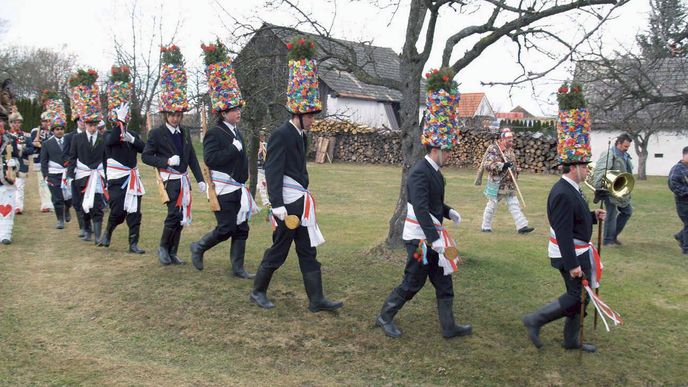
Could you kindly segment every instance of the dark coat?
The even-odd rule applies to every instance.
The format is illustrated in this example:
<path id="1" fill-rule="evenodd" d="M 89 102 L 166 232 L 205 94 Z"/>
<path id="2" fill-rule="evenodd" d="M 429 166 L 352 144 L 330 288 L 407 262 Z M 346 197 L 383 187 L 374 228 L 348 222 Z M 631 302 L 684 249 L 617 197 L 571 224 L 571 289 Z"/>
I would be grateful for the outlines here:
<path id="1" fill-rule="evenodd" d="M 424 157 L 414 165 L 409 172 L 406 185 L 408 202 L 412 205 L 416 218 L 424 232 L 427 241 L 432 242 L 440 238 L 439 234 L 430 216 L 431 213 L 441 224 L 444 218 L 449 218 L 449 212 L 452 208 L 444 204 L 444 179 L 441 173 L 435 169 Z"/>
<path id="2" fill-rule="evenodd" d="M 77 159 L 87 166 L 91 169 L 96 169 L 101 162 L 104 168 L 106 159 L 105 154 L 105 147 L 103 135 L 99 133 L 94 146 L 91 146 L 88 139 L 86 130 L 84 132 L 75 135 L 71 141 L 70 147 L 68 171 L 68 176 L 74 178 L 75 174 L 75 170 L 77 163 Z"/>
<path id="3" fill-rule="evenodd" d="M 120 139 L 121 135 L 121 130 L 118 125 L 114 125 L 112 130 L 107 131 L 105 134 L 106 158 L 111 158 L 130 168 L 135 168 L 137 165 L 137 154 L 143 152 L 145 144 L 136 132 L 130 131 L 129 132 L 135 139 L 134 143 L 125 142 Z"/>
<path id="4" fill-rule="evenodd" d="M 40 158 L 41 172 L 44 177 L 48 177 L 49 171 L 49 161 L 52 161 L 66 167 L 68 163 L 69 152 L 63 136 L 63 146 L 62 150 L 58 144 L 57 138 L 53 136 L 48 140 L 43 142 L 41 152 Z"/>
<path id="5" fill-rule="evenodd" d="M 305 133 L 301 136 L 291 122 L 286 123 L 274 130 L 268 141 L 266 161 L 264 166 L 269 198 L 272 208 L 284 206 L 284 202 L 282 192 L 283 180 L 283 176 L 289 176 L 307 189 L 309 182 L 308 172 L 306 166 L 306 161 L 307 141 Z"/>
<path id="6" fill-rule="evenodd" d="M 183 139 L 183 149 L 182 154 L 178 154 L 167 125 L 163 124 L 149 132 L 147 141 L 142 154 L 142 161 L 146 164 L 158 168 L 166 168 L 168 159 L 177 154 L 180 158 L 180 165 L 171 167 L 181 173 L 185 173 L 189 167 L 198 183 L 204 181 L 200 167 L 192 143 L 188 130 L 184 128 L 180 127 Z"/>
<path id="7" fill-rule="evenodd" d="M 204 160 L 209 169 L 214 170 L 228 174 L 236 181 L 243 184 L 248 180 L 248 162 L 245 145 L 242 137 L 237 128 L 235 128 L 237 134 L 234 136 L 231 131 L 223 122 L 209 130 L 204 137 L 203 143 L 204 153 Z M 240 151 L 232 144 L 235 139 L 240 140 L 243 149 Z"/>
<path id="8" fill-rule="evenodd" d="M 552 266 L 558 269 L 570 270 L 579 266 L 585 270 L 591 267 L 587 252 L 580 256 L 576 256 L 573 238 L 586 242 L 591 240 L 592 232 L 592 225 L 597 222 L 594 212 L 590 211 L 589 206 L 581 194 L 569 182 L 562 178 L 554 184 L 549 194 L 547 204 L 547 214 L 550 225 L 554 231 L 562 257 L 551 259 Z"/>

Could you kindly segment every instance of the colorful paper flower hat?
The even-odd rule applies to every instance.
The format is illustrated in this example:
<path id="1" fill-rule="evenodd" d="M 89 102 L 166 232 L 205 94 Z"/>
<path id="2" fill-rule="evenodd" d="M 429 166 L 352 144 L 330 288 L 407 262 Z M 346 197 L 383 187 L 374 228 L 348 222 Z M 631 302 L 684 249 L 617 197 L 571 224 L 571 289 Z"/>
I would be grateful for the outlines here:
<path id="1" fill-rule="evenodd" d="M 132 90 L 132 85 L 130 77 L 130 71 L 128 66 L 123 65 L 121 66 L 112 66 L 110 79 L 107 87 L 108 109 L 108 120 L 111 122 L 117 122 L 117 116 L 114 110 L 119 107 L 123 103 L 127 103 L 130 101 Z M 130 114 L 128 111 L 125 124 L 129 122 Z"/>
<path id="2" fill-rule="evenodd" d="M 591 161 L 591 153 L 590 138 L 591 132 L 589 112 L 587 108 L 581 83 L 576 82 L 572 82 L 569 88 L 568 83 L 564 83 L 559 89 L 557 94 L 557 98 L 559 105 L 559 110 L 557 126 L 557 136 L 558 140 L 557 149 L 560 164 L 572 164 L 587 163 Z"/>
<path id="3" fill-rule="evenodd" d="M 60 127 L 66 127 L 66 115 L 63 101 L 61 100 L 56 92 L 48 90 L 43 90 L 41 97 L 42 104 L 45 111 L 45 116 L 51 123 L 51 128 Z M 44 118 L 43 113 L 40 119 Z"/>
<path id="4" fill-rule="evenodd" d="M 297 36 L 287 43 L 288 55 L 289 77 L 287 91 L 287 108 L 291 113 L 296 114 L 317 113 L 322 110 L 318 87 L 317 62 L 315 58 L 315 44 L 312 38 L 308 38 L 303 36 Z"/>
<path id="5" fill-rule="evenodd" d="M 159 110 L 162 112 L 184 112 L 189 110 L 189 106 L 187 98 L 187 75 L 184 66 L 184 59 L 179 49 L 176 45 L 173 44 L 167 47 L 161 47 L 162 58 L 161 59 L 160 98 L 160 103 Z"/>
<path id="6" fill-rule="evenodd" d="M 205 65 L 211 103 L 211 110 L 215 113 L 244 105 L 244 101 L 241 94 L 235 74 L 231 59 L 229 58 L 227 48 L 217 39 L 215 43 L 205 44 L 200 45 L 203 51 Z"/>
<path id="7" fill-rule="evenodd" d="M 457 83 L 453 81 L 454 73 L 450 68 L 444 68 L 440 69 L 433 69 L 425 75 L 427 79 L 426 109 L 423 121 L 423 129 L 421 135 L 421 144 L 446 149 L 451 149 L 454 145 L 458 144 L 458 137 L 460 130 L 458 118 L 458 108 L 460 97 Z"/>
<path id="8" fill-rule="evenodd" d="M 101 107 L 99 95 L 99 89 L 96 82 L 98 75 L 96 71 L 92 69 L 86 70 L 78 70 L 76 74 L 70 78 L 69 82 L 72 92 L 73 109 L 76 110 L 76 115 L 81 118 L 84 122 L 99 122 L 102 118 Z M 74 112 L 72 116 L 74 119 Z"/>

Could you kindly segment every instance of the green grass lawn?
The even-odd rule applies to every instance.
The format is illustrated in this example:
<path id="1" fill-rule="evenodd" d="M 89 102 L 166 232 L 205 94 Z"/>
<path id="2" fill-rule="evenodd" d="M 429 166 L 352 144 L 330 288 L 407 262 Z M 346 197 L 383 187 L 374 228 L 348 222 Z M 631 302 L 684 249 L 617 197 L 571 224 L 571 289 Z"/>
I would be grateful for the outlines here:
<path id="1" fill-rule="evenodd" d="M 155 254 L 166 209 L 159 203 L 150 167 L 142 168 L 147 192 L 143 203 L 142 256 L 126 254 L 126 225 L 116 229 L 110 249 L 99 248 L 78 240 L 76 220 L 64 230 L 54 230 L 54 214 L 40 214 L 34 174 L 28 178 L 26 213 L 16 218 L 14 244 L 0 248 L 0 385 L 50 384 L 55 385 L 398 385 L 570 385 L 584 383 L 595 385 L 678 385 L 687 383 L 688 264 L 671 235 L 681 227 L 664 177 L 636 183 L 634 194 L 634 214 L 620 238 L 624 246 L 602 250 L 605 269 L 601 295 L 625 319 L 625 325 L 608 332 L 591 329 L 592 319 L 586 319 L 586 337 L 598 344 L 599 353 L 582 355 L 560 349 L 563 321 L 548 325 L 541 332 L 545 347 L 537 351 L 528 340 L 519 318 L 562 294 L 563 282 L 546 257 L 546 196 L 557 176 L 521 175 L 521 186 L 528 205 L 525 212 L 536 232 L 519 236 L 503 203 L 499 209 L 491 235 L 479 232 L 485 200 L 479 187 L 473 186 L 474 170 L 444 170 L 448 185 L 446 201 L 462 214 L 463 224 L 450 227 L 465 263 L 454 276 L 456 320 L 473 325 L 473 336 L 446 340 L 440 335 L 432 286 L 428 285 L 400 311 L 395 321 L 405 334 L 400 340 L 388 339 L 373 322 L 385 297 L 402 278 L 405 255 L 401 250 L 380 254 L 375 248 L 384 240 L 399 191 L 400 169 L 392 166 L 310 165 L 311 188 L 317 198 L 319 223 L 328 242 L 318 249 L 327 296 L 346 303 L 339 313 L 310 313 L 295 254 L 275 275 L 268 294 L 278 307 L 264 311 L 247 301 L 252 282 L 229 277 L 229 244 L 221 244 L 206 254 L 206 269 L 200 273 L 191 266 L 160 267 Z M 272 237 L 264 212 L 253 219 L 245 266 L 254 272 Z M 195 196 L 194 223 L 183 232 L 179 255 L 189 259 L 188 246 L 215 225 L 204 199 Z"/>

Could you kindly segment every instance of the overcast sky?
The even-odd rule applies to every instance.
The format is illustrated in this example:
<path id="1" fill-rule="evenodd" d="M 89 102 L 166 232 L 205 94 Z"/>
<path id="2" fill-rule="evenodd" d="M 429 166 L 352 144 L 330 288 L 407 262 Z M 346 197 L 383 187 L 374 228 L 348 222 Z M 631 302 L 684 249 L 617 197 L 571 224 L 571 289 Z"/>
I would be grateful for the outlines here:
<path id="1" fill-rule="evenodd" d="M 0 39 L 0 45 L 20 45 L 63 49 L 78 55 L 79 65 L 93 67 L 105 75 L 114 61 L 113 34 L 126 41 L 130 35 L 130 20 L 127 12 L 134 0 L 61 0 L 2 0 L 2 12 L 0 18 L 8 20 L 6 32 Z M 560 82 L 570 76 L 573 67 L 570 63 L 535 85 L 535 90 L 529 85 L 513 89 L 504 86 L 494 87 L 481 86 L 480 81 L 509 81 L 518 71 L 513 46 L 505 42 L 498 42 L 457 76 L 461 92 L 485 92 L 496 111 L 508 111 L 519 104 L 535 114 L 553 114 L 556 110 L 553 93 Z M 140 11 L 138 23 L 143 32 L 152 25 L 151 18 L 163 16 L 163 36 L 169 36 L 177 22 L 181 21 L 180 31 L 175 42 L 181 49 L 190 65 L 200 65 L 200 43 L 210 41 L 217 36 L 230 45 L 228 27 L 232 22 L 214 0 L 165 0 L 162 13 L 159 0 L 137 0 Z M 394 16 L 391 9 L 375 9 L 362 0 L 352 5 L 350 1 L 300 0 L 303 8 L 313 12 L 316 19 L 326 26 L 332 25 L 333 36 L 350 40 L 373 40 L 374 45 L 391 47 L 397 52 L 401 52 L 406 25 L 407 9 L 401 7 Z M 622 45 L 631 45 L 638 30 L 644 30 L 649 10 L 648 0 L 631 0 L 602 31 L 603 38 L 610 49 Z M 255 15 L 274 24 L 287 25 L 294 19 L 287 12 L 265 11 L 258 0 L 231 0 L 218 2 L 237 19 L 259 25 Z M 485 14 L 488 8 L 472 10 L 470 18 L 460 18 L 449 10 L 440 17 L 433 52 L 426 68 L 439 67 L 445 38 L 462 26 Z M 580 33 L 573 28 L 575 24 L 566 16 L 547 22 L 563 35 Z M 541 58 L 530 54 L 526 57 L 537 65 Z M 592 24 L 592 17 L 579 19 Z M 455 52 L 464 52 L 462 47 Z M 336 16 L 332 22 L 335 7 Z"/>

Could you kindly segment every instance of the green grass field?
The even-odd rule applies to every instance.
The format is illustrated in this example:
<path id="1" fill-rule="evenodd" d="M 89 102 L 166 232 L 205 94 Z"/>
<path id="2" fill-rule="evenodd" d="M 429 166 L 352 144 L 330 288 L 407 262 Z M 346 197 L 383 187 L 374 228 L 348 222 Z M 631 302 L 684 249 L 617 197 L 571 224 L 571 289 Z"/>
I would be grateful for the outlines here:
<path id="1" fill-rule="evenodd" d="M 664 177 L 636 183 L 633 218 L 620 238 L 624 246 L 602 250 L 606 270 L 601 291 L 603 298 L 625 318 L 625 325 L 608 332 L 591 329 L 592 319 L 586 319 L 586 338 L 598 344 L 599 353 L 582 355 L 559 348 L 563 321 L 548 325 L 541 332 L 545 347 L 537 351 L 527 339 L 520 317 L 563 293 L 563 282 L 546 258 L 546 196 L 556 176 L 522 175 L 520 182 L 528 206 L 525 211 L 536 232 L 519 236 L 503 203 L 498 211 L 493 234 L 479 232 L 484 202 L 480 187 L 473 186 L 474 170 L 444 170 L 448 183 L 447 202 L 462 214 L 463 224 L 450 227 L 465 261 L 455 278 L 455 313 L 459 322 L 473 324 L 473 336 L 446 340 L 440 335 L 432 286 L 428 285 L 399 313 L 395 321 L 405 334 L 400 340 L 388 339 L 373 322 L 387 293 L 400 282 L 405 257 L 403 251 L 372 253 L 385 238 L 399 189 L 400 169 L 388 166 L 310 165 L 311 187 L 318 201 L 319 224 L 328 242 L 318 249 L 327 296 L 346 303 L 338 314 L 309 312 L 295 253 L 275 275 L 268 294 L 278 307 L 264 311 L 247 301 L 252 282 L 229 277 L 229 244 L 223 243 L 207 253 L 203 273 L 190 266 L 160 267 L 155 254 L 165 210 L 159 203 L 150 167 L 143 170 L 147 194 L 144 199 L 141 247 L 148 249 L 144 256 L 126 254 L 126 225 L 117 229 L 109 250 L 78 240 L 76 220 L 64 230 L 54 230 L 54 214 L 40 214 L 35 176 L 29 175 L 25 214 L 16 218 L 13 245 L 0 247 L 0 385 L 536 385 L 681 385 L 687 383 L 688 263 L 671 236 L 681 227 Z M 272 237 L 264 212 L 253 219 L 245 266 L 254 272 Z M 183 231 L 180 256 L 189 259 L 188 246 L 215 225 L 204 199 L 195 196 L 193 225 Z"/>

